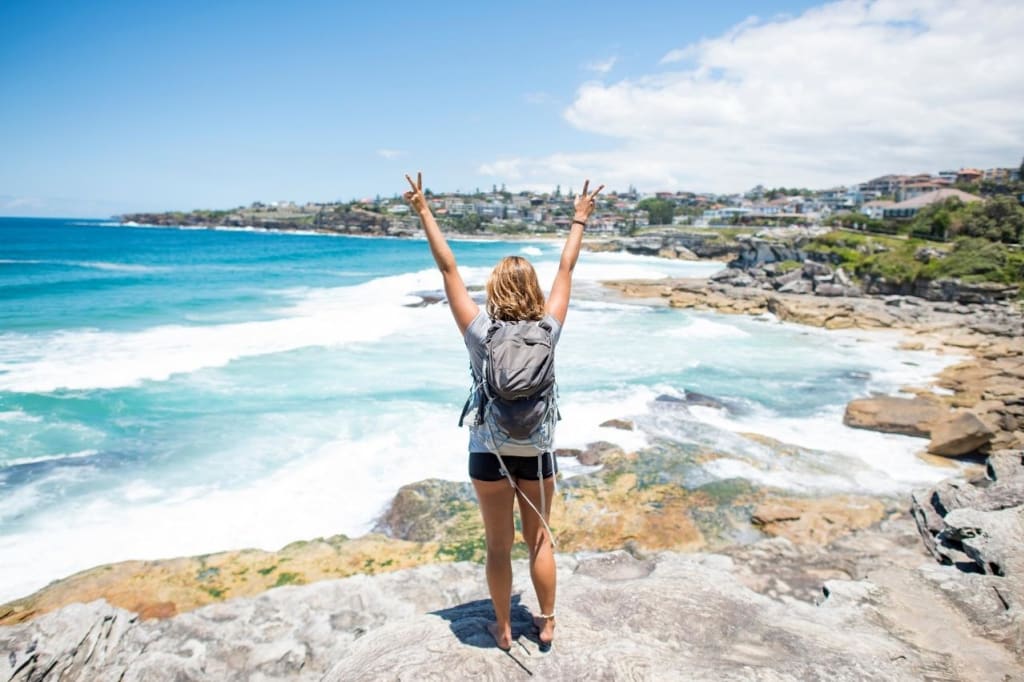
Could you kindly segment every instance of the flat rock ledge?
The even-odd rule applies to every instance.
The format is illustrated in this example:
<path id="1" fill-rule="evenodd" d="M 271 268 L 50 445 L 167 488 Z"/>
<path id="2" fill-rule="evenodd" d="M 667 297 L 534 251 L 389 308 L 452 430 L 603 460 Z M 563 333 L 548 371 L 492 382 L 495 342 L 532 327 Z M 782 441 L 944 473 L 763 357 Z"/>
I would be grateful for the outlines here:
<path id="1" fill-rule="evenodd" d="M 1006 649 L 963 628 L 942 593 L 941 578 L 922 579 L 921 570 L 933 574 L 957 570 L 935 565 L 882 576 L 883 580 L 827 580 L 820 605 L 765 596 L 743 586 L 733 560 L 724 555 L 663 553 L 643 559 L 622 552 L 558 557 L 559 599 L 557 640 L 550 650 L 543 652 L 531 631 L 532 598 L 525 565 L 515 565 L 513 648 L 507 654 L 497 649 L 484 628 L 492 613 L 486 593 L 482 566 L 466 563 L 431 565 L 373 577 L 363 576 L 275 589 L 255 598 L 238 598 L 164 620 L 140 621 L 133 614 L 99 601 L 68 606 L 22 625 L 0 629 L 0 653 L 5 653 L 9 680 L 219 680 L 486 679 L 697 680 L 997 680 L 1020 679 L 1024 669 Z M 921 625 L 940 617 L 942 626 L 932 633 Z"/>

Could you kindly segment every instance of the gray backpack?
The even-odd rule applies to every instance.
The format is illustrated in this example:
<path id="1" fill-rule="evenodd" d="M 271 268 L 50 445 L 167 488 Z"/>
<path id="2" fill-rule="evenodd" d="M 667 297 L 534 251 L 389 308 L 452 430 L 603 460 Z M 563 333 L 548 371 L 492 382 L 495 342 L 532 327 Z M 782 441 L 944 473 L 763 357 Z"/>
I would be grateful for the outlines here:
<path id="1" fill-rule="evenodd" d="M 550 450 L 553 438 L 554 423 L 559 417 L 556 404 L 556 390 L 554 368 L 554 336 L 550 323 L 545 321 L 522 321 L 510 322 L 493 320 L 484 341 L 485 350 L 482 377 L 474 377 L 474 386 L 459 421 L 461 427 L 472 405 L 476 407 L 476 425 L 487 425 L 495 449 L 509 440 L 529 441 L 542 450 Z"/>

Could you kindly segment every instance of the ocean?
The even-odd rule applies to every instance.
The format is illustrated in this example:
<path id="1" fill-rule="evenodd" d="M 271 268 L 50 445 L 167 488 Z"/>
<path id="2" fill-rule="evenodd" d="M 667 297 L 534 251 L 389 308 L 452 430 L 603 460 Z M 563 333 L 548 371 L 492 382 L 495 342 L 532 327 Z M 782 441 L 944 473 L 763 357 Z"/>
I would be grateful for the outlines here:
<path id="1" fill-rule="evenodd" d="M 417 293 L 441 288 L 425 241 L 255 231 L 127 227 L 104 221 L 0 218 L 0 602 L 24 595 L 59 577 L 105 562 L 198 554 L 243 547 L 275 549 L 298 539 L 367 532 L 400 485 L 431 477 L 466 481 L 466 433 L 456 423 L 469 386 L 467 354 L 446 305 L 421 305 Z M 692 484 L 736 476 L 800 493 L 902 494 L 950 474 L 915 457 L 923 440 L 845 428 L 840 419 L 851 398 L 923 384 L 952 359 L 897 349 L 898 334 L 857 331 L 830 332 L 756 317 L 674 310 L 648 301 L 621 302 L 598 282 L 605 279 L 708 275 L 722 265 L 584 251 L 577 266 L 572 304 L 556 356 L 562 415 L 556 446 L 577 447 L 602 439 L 635 449 L 660 439 L 703 445 L 726 455 L 708 462 Z M 515 253 L 531 258 L 545 287 L 555 277 L 560 241 L 459 241 L 451 243 L 468 285 L 481 286 L 498 258 Z M 658 396 L 679 396 L 688 390 L 713 397 L 726 406 L 656 409 Z M 798 446 L 800 456 L 781 456 L 770 446 L 742 435 L 753 431 Z M 631 432 L 598 426 L 608 418 L 633 418 L 639 428 Z M 586 471 L 563 461 L 566 476 Z"/>

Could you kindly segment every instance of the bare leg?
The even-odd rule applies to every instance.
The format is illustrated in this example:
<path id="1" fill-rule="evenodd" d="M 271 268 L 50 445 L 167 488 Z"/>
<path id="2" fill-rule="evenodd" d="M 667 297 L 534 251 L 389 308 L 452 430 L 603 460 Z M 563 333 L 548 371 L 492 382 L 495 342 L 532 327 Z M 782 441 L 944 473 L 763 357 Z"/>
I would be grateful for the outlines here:
<path id="1" fill-rule="evenodd" d="M 497 481 L 472 480 L 479 502 L 485 530 L 486 544 L 486 578 L 497 622 L 488 627 L 499 648 L 508 650 L 511 646 L 511 622 L 510 618 L 512 581 L 511 552 L 515 535 L 513 512 L 515 491 L 505 479 Z"/>
<path id="2" fill-rule="evenodd" d="M 529 549 L 531 577 L 542 614 L 553 615 L 555 611 L 556 583 L 556 570 L 551 539 L 535 510 L 520 500 L 520 512 L 524 539 Z M 519 479 L 516 483 L 536 509 L 541 509 L 540 494 L 541 482 Z M 539 640 L 544 643 L 549 643 L 553 640 L 554 618 L 535 617 L 534 621 L 539 631 Z M 548 507 L 544 511 L 544 520 L 549 521 L 551 503 L 553 499 L 553 478 L 549 477 L 543 481 L 545 499 Z"/>

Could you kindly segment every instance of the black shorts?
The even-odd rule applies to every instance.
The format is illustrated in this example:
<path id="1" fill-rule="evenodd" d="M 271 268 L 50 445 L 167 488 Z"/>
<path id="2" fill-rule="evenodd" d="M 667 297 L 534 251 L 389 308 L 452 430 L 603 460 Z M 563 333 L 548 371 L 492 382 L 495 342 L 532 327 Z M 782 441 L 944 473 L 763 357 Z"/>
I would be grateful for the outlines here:
<path id="1" fill-rule="evenodd" d="M 498 481 L 505 478 L 501 471 L 500 464 L 497 456 L 490 452 L 471 452 L 469 458 L 469 474 L 472 479 L 484 481 Z M 537 456 L 506 456 L 502 458 L 512 479 L 538 480 L 537 461 Z M 557 472 L 556 458 L 549 453 L 545 453 L 542 458 L 542 468 L 543 478 L 547 479 Z"/>

